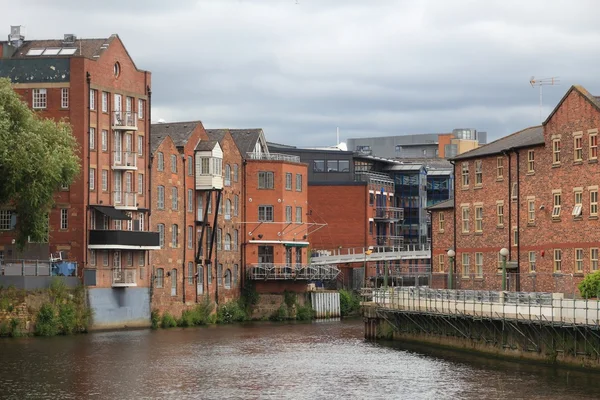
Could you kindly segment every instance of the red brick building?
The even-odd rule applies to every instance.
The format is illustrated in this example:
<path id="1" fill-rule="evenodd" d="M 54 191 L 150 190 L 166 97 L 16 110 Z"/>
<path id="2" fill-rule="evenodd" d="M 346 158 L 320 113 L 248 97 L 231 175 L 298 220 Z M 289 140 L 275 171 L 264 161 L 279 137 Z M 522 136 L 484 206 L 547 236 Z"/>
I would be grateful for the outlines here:
<path id="1" fill-rule="evenodd" d="M 138 69 L 117 34 L 103 39 L 81 39 L 66 34 L 63 40 L 25 40 L 20 27 L 13 27 L 8 42 L 2 42 L 3 54 L 0 63 L 0 76 L 11 78 L 15 90 L 29 106 L 42 116 L 58 120 L 65 119 L 70 123 L 81 150 L 81 174 L 70 187 L 62 187 L 56 195 L 56 204 L 49 216 L 49 243 L 38 245 L 32 244 L 20 255 L 11 244 L 11 216 L 11 209 L 0 210 L 0 252 L 4 259 L 27 258 L 48 259 L 50 253 L 62 252 L 63 258 L 78 262 L 81 275 L 84 268 L 86 284 L 98 287 L 149 286 L 149 250 L 158 247 L 158 235 L 150 230 L 150 172 L 148 168 L 150 151 L 149 122 L 151 76 L 149 72 Z"/>
<path id="2" fill-rule="evenodd" d="M 600 101 L 580 86 L 572 86 L 560 102 L 541 126 L 526 129 L 454 158 L 455 168 L 455 191 L 454 212 L 450 215 L 447 208 L 432 207 L 433 257 L 435 273 L 448 272 L 449 259 L 443 255 L 450 247 L 456 251 L 456 287 L 482 289 L 500 289 L 502 276 L 497 272 L 502 265 L 501 248 L 508 249 L 509 289 L 519 291 L 552 291 L 572 293 L 577 291 L 576 286 L 583 276 L 598 269 L 598 252 L 600 247 L 598 217 L 598 130 L 600 123 Z M 449 235 L 453 244 L 449 247 Z"/>

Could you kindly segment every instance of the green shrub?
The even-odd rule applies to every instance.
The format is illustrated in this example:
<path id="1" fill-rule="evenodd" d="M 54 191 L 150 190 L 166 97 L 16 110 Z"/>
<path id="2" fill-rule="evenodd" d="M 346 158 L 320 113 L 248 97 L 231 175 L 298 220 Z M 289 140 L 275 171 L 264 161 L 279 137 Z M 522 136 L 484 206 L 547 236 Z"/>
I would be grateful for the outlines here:
<path id="1" fill-rule="evenodd" d="M 78 331 L 78 321 L 76 309 L 74 303 L 65 303 L 58 306 L 58 311 L 59 333 L 66 335 L 70 335 Z"/>
<path id="2" fill-rule="evenodd" d="M 300 321 L 308 321 L 314 319 L 316 313 L 315 312 L 310 304 L 307 304 L 303 306 L 297 306 L 296 309 L 296 319 Z"/>
<path id="3" fill-rule="evenodd" d="M 297 301 L 297 297 L 296 293 L 286 290 L 284 292 L 284 302 L 290 310 L 295 305 Z"/>
<path id="4" fill-rule="evenodd" d="M 352 315 L 359 311 L 360 305 L 360 297 L 353 292 L 341 289 L 343 290 L 339 290 L 340 300 L 340 308 L 341 316 L 344 317 Z"/>
<path id="5" fill-rule="evenodd" d="M 242 322 L 247 320 L 247 315 L 243 308 L 238 301 L 231 301 L 219 306 L 217 310 L 217 323 L 222 324 L 227 324 L 237 322 Z"/>
<path id="6" fill-rule="evenodd" d="M 284 321 L 288 319 L 288 309 L 285 304 L 281 304 L 281 306 L 276 310 L 272 314 L 269 319 L 272 321 Z"/>
<path id="7" fill-rule="evenodd" d="M 240 300 L 240 306 L 245 310 L 248 315 L 251 315 L 254 307 L 259 301 L 260 297 L 253 284 L 251 283 L 246 283 L 242 289 Z"/>
<path id="8" fill-rule="evenodd" d="M 175 318 L 168 312 L 165 312 L 162 317 L 161 323 L 161 327 L 166 329 L 167 328 L 177 327 L 177 322 Z"/>
<path id="9" fill-rule="evenodd" d="M 160 314 L 158 310 L 155 309 L 151 311 L 151 325 L 152 329 L 158 329 L 160 325 Z"/>
<path id="10" fill-rule="evenodd" d="M 48 290 L 50 295 L 53 300 L 54 304 L 58 304 L 66 299 L 69 293 L 68 289 L 64 281 L 58 277 L 53 277 Z"/>
<path id="11" fill-rule="evenodd" d="M 40 336 L 53 336 L 58 334 L 59 330 L 59 321 L 56 315 L 55 309 L 53 305 L 49 303 L 44 303 L 41 307 L 37 314 L 35 326 L 35 335 Z"/>
<path id="12" fill-rule="evenodd" d="M 10 329 L 9 324 L 5 322 L 1 322 L 0 325 L 0 337 L 10 336 Z"/>
<path id="13" fill-rule="evenodd" d="M 583 298 L 587 298 L 600 297 L 600 271 L 598 271 L 593 273 L 589 274 L 582 280 L 578 286 L 580 293 Z"/>
<path id="14" fill-rule="evenodd" d="M 9 323 L 10 327 L 10 336 L 13 337 L 20 337 L 24 335 L 25 334 L 23 330 L 23 323 L 20 319 L 16 318 L 12 318 Z"/>

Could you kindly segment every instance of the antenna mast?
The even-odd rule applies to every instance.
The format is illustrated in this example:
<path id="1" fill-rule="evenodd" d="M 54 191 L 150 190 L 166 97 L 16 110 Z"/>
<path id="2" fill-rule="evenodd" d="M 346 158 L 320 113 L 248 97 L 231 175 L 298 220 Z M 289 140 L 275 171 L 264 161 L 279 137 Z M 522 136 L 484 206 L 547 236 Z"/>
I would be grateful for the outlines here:
<path id="1" fill-rule="evenodd" d="M 544 78 L 540 79 L 536 79 L 533 75 L 530 80 L 531 87 L 539 86 L 540 106 L 539 110 L 540 116 L 540 121 L 542 121 L 543 103 L 543 86 L 550 86 L 559 85 L 560 83 L 559 77 Z"/>
<path id="2" fill-rule="evenodd" d="M 336 130 L 336 145 L 337 147 L 340 143 L 339 128 L 340 127 L 337 127 Z"/>

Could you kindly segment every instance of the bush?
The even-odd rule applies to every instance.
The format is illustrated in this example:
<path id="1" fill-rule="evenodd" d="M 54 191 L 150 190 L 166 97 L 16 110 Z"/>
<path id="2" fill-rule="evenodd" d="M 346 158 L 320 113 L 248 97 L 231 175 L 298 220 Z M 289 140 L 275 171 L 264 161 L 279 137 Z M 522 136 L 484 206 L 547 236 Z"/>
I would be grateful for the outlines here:
<path id="1" fill-rule="evenodd" d="M 155 309 L 151 311 L 151 325 L 152 329 L 157 329 L 160 327 L 160 323 L 161 319 L 160 318 L 160 314 L 158 310 Z"/>
<path id="2" fill-rule="evenodd" d="M 307 304 L 303 306 L 297 306 L 296 309 L 296 319 L 300 321 L 308 321 L 314 319 L 316 313 L 315 312 L 310 304 Z"/>
<path id="3" fill-rule="evenodd" d="M 58 314 L 59 330 L 61 334 L 68 335 L 72 334 L 78 330 L 78 324 L 75 306 L 71 303 L 66 303 L 60 305 L 58 309 Z"/>
<path id="4" fill-rule="evenodd" d="M 350 291 L 344 290 L 343 289 L 339 291 L 340 297 L 340 308 L 341 316 L 344 317 L 349 316 L 354 314 L 359 311 L 360 305 L 360 298 L 354 293 Z"/>
<path id="5" fill-rule="evenodd" d="M 252 283 L 248 283 L 243 286 L 240 298 L 240 306 L 245 310 L 248 315 L 251 315 L 254 307 L 258 302 L 260 297 L 253 284 Z"/>
<path id="6" fill-rule="evenodd" d="M 165 312 L 162 317 L 161 323 L 161 327 L 166 329 L 167 328 L 177 327 L 177 322 L 175 318 L 168 312 Z"/>
<path id="7" fill-rule="evenodd" d="M 242 322 L 247 320 L 247 315 L 243 308 L 238 301 L 232 301 L 218 307 L 217 312 L 217 323 L 222 324 L 227 324 L 237 322 Z"/>
<path id="8" fill-rule="evenodd" d="M 49 289 L 49 293 L 55 304 L 59 303 L 63 301 L 67 298 L 68 294 L 68 289 L 66 285 L 63 280 L 58 277 L 53 277 L 50 284 Z"/>
<path id="9" fill-rule="evenodd" d="M 284 301 L 288 308 L 291 309 L 295 305 L 297 301 L 297 297 L 296 293 L 285 290 L 284 293 Z"/>
<path id="10" fill-rule="evenodd" d="M 37 314 L 35 326 L 35 335 L 40 336 L 53 336 L 58 334 L 59 330 L 59 323 L 54 306 L 49 303 L 44 303 L 41 307 Z"/>
<path id="11" fill-rule="evenodd" d="M 281 304 L 281 305 L 277 310 L 273 312 L 269 319 L 272 321 L 284 321 L 288 319 L 288 310 L 285 304 Z"/>
<path id="12" fill-rule="evenodd" d="M 587 275 L 578 286 L 580 293 L 582 297 L 587 298 L 600 297 L 600 271 L 598 271 Z"/>

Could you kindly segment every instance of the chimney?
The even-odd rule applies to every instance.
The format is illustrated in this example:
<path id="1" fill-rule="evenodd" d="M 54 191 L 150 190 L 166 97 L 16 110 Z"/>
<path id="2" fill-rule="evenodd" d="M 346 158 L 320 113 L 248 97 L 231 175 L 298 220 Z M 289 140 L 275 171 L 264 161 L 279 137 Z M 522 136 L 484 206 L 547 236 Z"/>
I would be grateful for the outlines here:
<path id="1" fill-rule="evenodd" d="M 76 35 L 74 34 L 64 34 L 63 44 L 74 44 L 76 40 Z"/>

